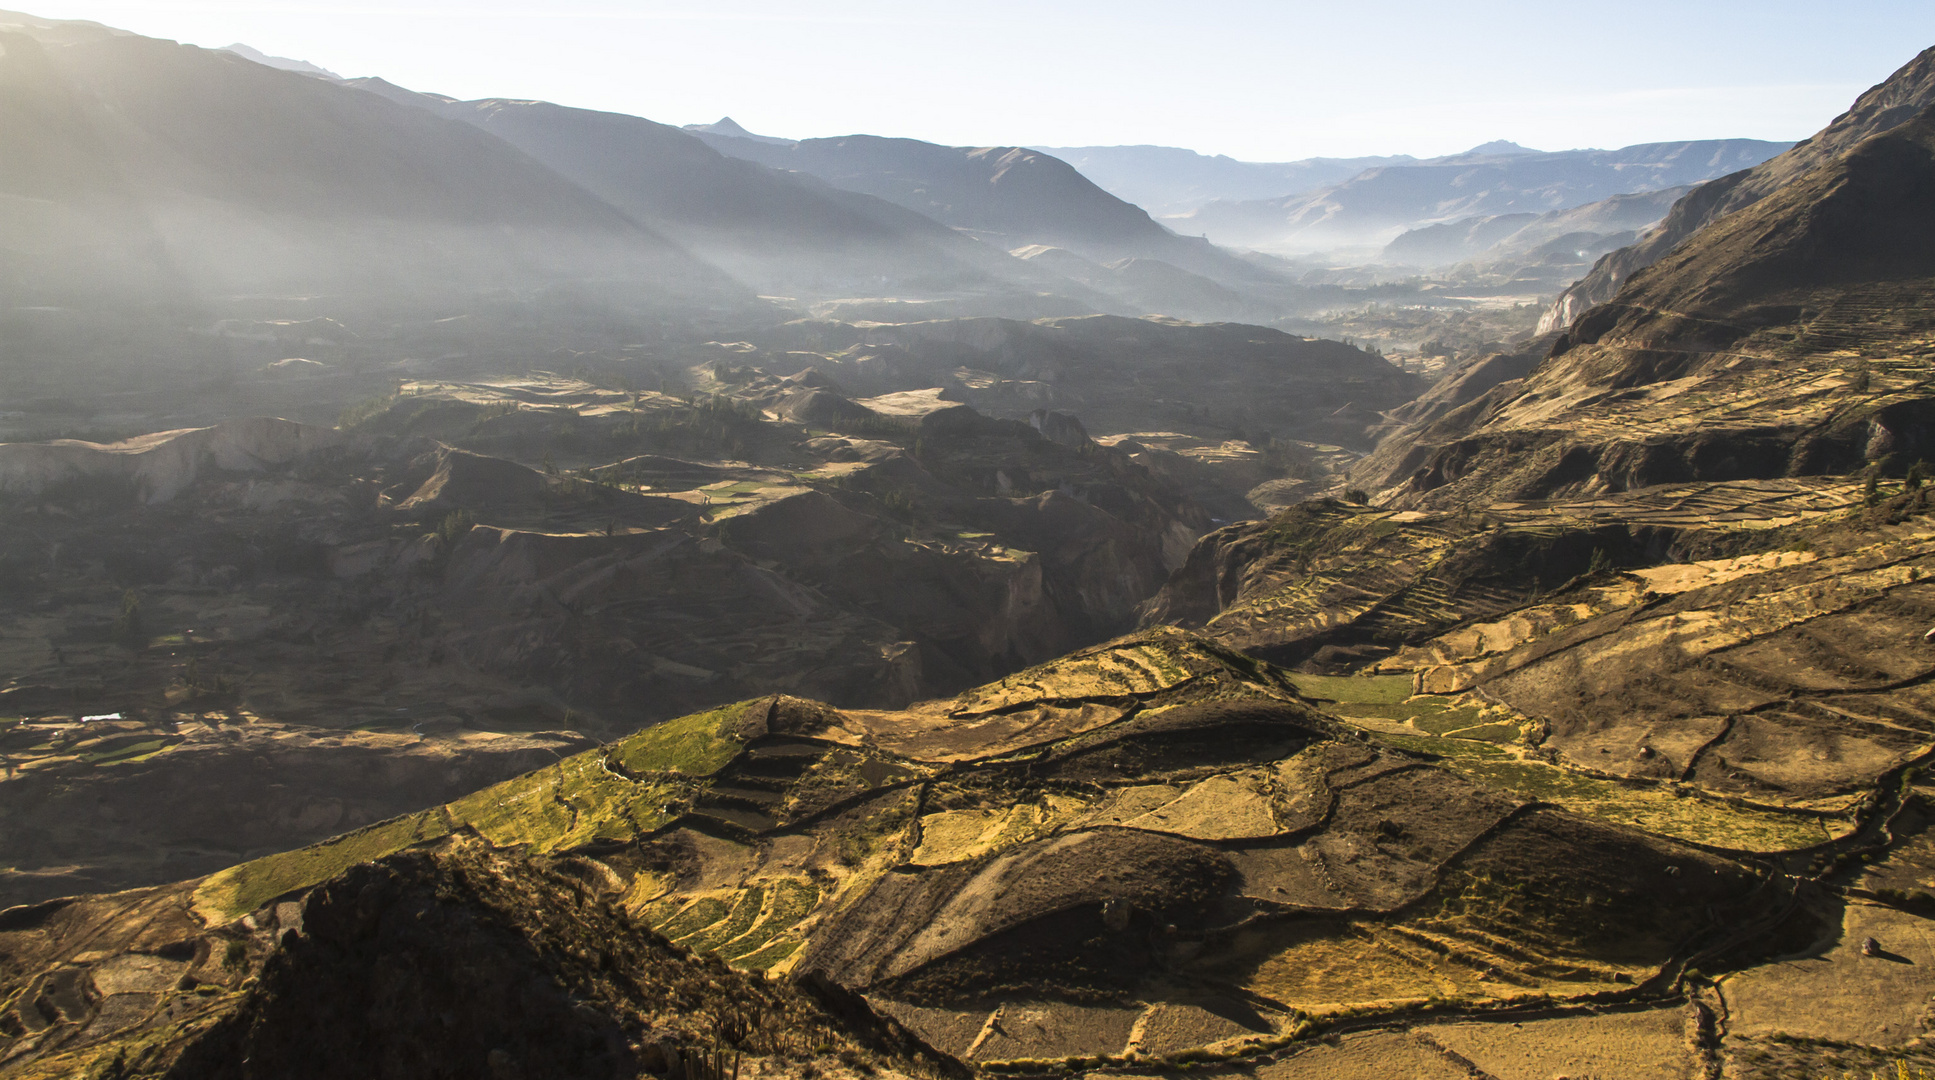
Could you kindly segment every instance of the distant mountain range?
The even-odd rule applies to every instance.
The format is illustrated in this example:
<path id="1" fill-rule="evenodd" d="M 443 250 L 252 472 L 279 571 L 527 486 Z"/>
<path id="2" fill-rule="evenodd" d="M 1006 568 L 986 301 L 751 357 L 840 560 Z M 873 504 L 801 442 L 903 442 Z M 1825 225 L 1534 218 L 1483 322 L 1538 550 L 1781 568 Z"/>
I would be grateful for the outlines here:
<path id="1" fill-rule="evenodd" d="M 1131 146 L 1031 147 L 1065 160 L 1106 190 L 1143 207 L 1159 217 L 1184 214 L 1212 201 L 1240 201 L 1278 198 L 1338 183 L 1375 167 L 1440 163 L 1454 158 L 1420 159 L 1407 155 L 1334 158 L 1321 157 L 1274 163 L 1249 162 L 1173 147 L 1137 145 Z M 1456 156 L 1479 154 L 1496 156 L 1539 153 L 1500 139 Z"/>
<path id="2" fill-rule="evenodd" d="M 220 51 L 232 53 L 259 64 L 286 71 L 339 81 L 342 77 L 327 69 L 306 61 L 284 57 L 267 55 L 243 43 L 234 43 L 223 47 Z"/>
<path id="3" fill-rule="evenodd" d="M 1455 506 L 1621 492 L 1658 484 L 1905 471 L 1935 456 L 1935 407 L 1916 357 L 1935 327 L 1928 300 L 1935 273 L 1935 49 L 1931 47 L 1822 131 L 1777 159 L 1695 189 L 1678 201 L 1664 223 L 1639 244 L 1609 257 L 1569 296 L 1614 277 L 1608 267 L 1629 266 L 1613 295 L 1522 352 L 1483 357 L 1444 380 L 1461 398 L 1434 410 L 1407 405 L 1406 426 L 1353 468 L 1352 477 L 1396 506 Z"/>
<path id="4" fill-rule="evenodd" d="M 1252 265 L 1195 238 L 1185 238 L 1153 220 L 1144 208 L 1110 194 L 1061 158 L 1020 147 L 951 147 L 910 139 L 861 135 L 793 141 L 752 135 L 727 119 L 715 124 L 691 126 L 685 129 L 725 155 L 819 178 L 839 188 L 884 199 L 1007 250 L 1040 246 L 1064 248 L 1092 261 L 1107 263 L 1129 258 L 1155 259 L 1228 286 L 1257 285 L 1270 277 Z"/>
<path id="5" fill-rule="evenodd" d="M 758 306 L 745 285 L 496 137 L 328 80 L 291 74 L 236 56 L 76 23 L 8 16 L 0 38 L 0 204 L 5 210 L 0 276 L 6 287 L 8 331 L 33 336 L 76 323 L 207 328 L 224 322 L 332 318 L 388 327 L 452 319 L 507 348 L 522 348 L 509 326 L 537 341 L 554 341 L 548 315 L 571 308 L 635 342 L 688 318 L 752 317 Z"/>
<path id="6" fill-rule="evenodd" d="M 456 101 L 236 45 L 209 51 L 88 24 L 6 14 L 0 25 L 0 206 L 7 214 L 0 273 L 16 303 L 7 319 L 72 319 L 82 309 L 190 328 L 273 325 L 322 318 L 383 329 L 399 355 L 603 347 L 571 337 L 595 326 L 605 343 L 650 341 L 696 323 L 745 325 L 804 315 L 889 321 L 979 315 L 1031 318 L 1110 314 L 1267 323 L 1337 304 L 1339 287 L 1299 283 L 1294 266 L 1220 247 L 1219 240 L 1272 251 L 1371 235 L 1380 247 L 1413 227 L 1465 223 L 1398 242 L 1389 259 L 1424 264 L 1426 250 L 1468 258 L 1531 260 L 1549 289 L 1580 260 L 1629 239 L 1638 206 L 1534 226 L 1532 217 L 1621 194 L 1689 184 L 1763 158 L 1777 146 L 1733 140 L 1547 154 L 1500 141 L 1445 159 L 1323 159 L 1264 166 L 1151 147 L 1077 149 L 1077 161 L 1196 195 L 1330 180 L 1327 186 L 1285 199 L 1213 202 L 1186 216 L 1158 220 L 1053 153 L 1018 146 L 960 147 L 865 135 L 795 141 L 752 133 L 729 119 L 683 130 L 639 117 L 523 100 Z M 1492 252 L 1478 240 L 1511 235 L 1517 247 Z"/>
<path id="7" fill-rule="evenodd" d="M 1673 205 L 1693 188 L 1684 185 L 1659 191 L 1617 195 L 1597 202 L 1541 214 L 1526 213 L 1477 216 L 1408 230 L 1385 247 L 1378 258 L 1392 267 L 1411 267 L 1457 278 L 1478 280 L 1523 294 L 1547 295 L 1576 281 L 1598 258 L 1633 241 L 1662 220 Z"/>
<path id="8" fill-rule="evenodd" d="M 1340 182 L 1371 168 L 1416 162 L 1410 155 L 1342 158 L 1313 158 L 1290 162 L 1264 163 L 1241 161 L 1222 155 L 1208 156 L 1189 149 L 1149 145 L 1031 148 L 1063 159 L 1107 191 L 1159 215 L 1180 215 L 1215 200 L 1250 200 L 1276 198 Z"/>
<path id="9" fill-rule="evenodd" d="M 1281 253 L 1380 248 L 1409 229 L 1471 217 L 1562 210 L 1619 195 L 1700 183 L 1765 161 L 1790 145 L 1754 140 L 1704 140 L 1686 142 L 1642 144 L 1611 151 L 1583 150 L 1541 153 L 1514 146 L 1502 153 L 1490 145 L 1460 155 L 1422 162 L 1374 167 L 1328 187 L 1276 199 L 1214 201 L 1186 214 L 1164 219 L 1180 232 L 1204 235 L 1217 244 Z"/>
<path id="10" fill-rule="evenodd" d="M 1033 315 L 1084 314 L 1110 306 L 1110 300 L 884 199 L 842 190 L 808 175 L 771 169 L 717 152 L 692 134 L 638 117 L 566 107 L 543 102 L 490 99 L 466 102 L 406 90 L 378 79 L 358 79 L 350 85 L 491 133 L 632 217 L 672 237 L 689 250 L 767 294 L 804 298 L 976 292 L 1001 309 Z M 1042 308 L 1044 292 L 1064 298 Z"/>

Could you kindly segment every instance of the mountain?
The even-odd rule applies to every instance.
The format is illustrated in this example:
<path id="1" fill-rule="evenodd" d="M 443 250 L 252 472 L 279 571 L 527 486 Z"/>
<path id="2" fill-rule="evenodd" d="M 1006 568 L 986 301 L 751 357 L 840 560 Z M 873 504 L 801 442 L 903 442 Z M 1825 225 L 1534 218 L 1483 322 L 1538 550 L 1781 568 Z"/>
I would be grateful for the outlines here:
<path id="1" fill-rule="evenodd" d="M 335 73 L 310 62 L 265 54 L 243 43 L 234 43 L 224 47 L 220 51 L 232 53 L 259 64 L 286 71 L 340 81 L 342 77 Z"/>
<path id="2" fill-rule="evenodd" d="M 1927 395 L 1923 345 L 1935 331 L 1929 312 L 1935 274 L 1935 110 L 1933 106 L 1792 178 L 1765 196 L 1716 220 L 1629 279 L 1610 302 L 1586 311 L 1524 379 L 1509 381 L 1426 427 L 1389 440 L 1355 475 L 1399 505 L 1423 505 L 1588 495 L 1666 483 L 1905 470 L 1922 458 L 1935 458 L 1935 399 Z"/>
<path id="3" fill-rule="evenodd" d="M 728 116 L 712 124 L 700 125 L 685 125 L 684 130 L 695 133 L 707 134 L 744 139 L 776 145 L 791 145 L 793 140 L 753 134 Z"/>
<path id="4" fill-rule="evenodd" d="M 467 102 L 406 90 L 378 79 L 360 79 L 351 84 L 395 101 L 470 125 L 505 141 L 624 212 L 765 292 L 812 299 L 909 291 L 928 296 L 964 293 L 1003 296 L 1028 305 L 1039 292 L 1067 294 L 1058 311 L 1025 310 L 1029 314 L 1089 313 L 1111 302 L 1067 280 L 1054 278 L 890 201 L 844 191 L 809 176 L 783 172 L 720 153 L 685 131 L 638 117 L 566 107 L 545 102 L 492 99 Z"/>
<path id="5" fill-rule="evenodd" d="M 1282 197 L 1340 182 L 1370 168 L 1411 163 L 1418 160 L 1407 155 L 1347 158 L 1315 158 L 1275 163 L 1250 162 L 1173 147 L 1139 145 L 1135 146 L 1030 147 L 1069 163 L 1101 188 L 1158 216 L 1183 214 L 1213 200 L 1241 201 Z"/>
<path id="6" fill-rule="evenodd" d="M 1591 272 L 1560 296 L 1541 322 L 1540 333 L 1564 329 L 1592 306 L 1610 300 L 1626 279 L 1714 221 L 1749 206 L 1864 139 L 1909 120 L 1935 101 L 1935 50 L 1925 50 L 1883 82 L 1861 95 L 1849 110 L 1813 136 L 1776 157 L 1702 187 L 1675 206 L 1661 226 L 1631 246 L 1609 254 Z"/>
<path id="7" fill-rule="evenodd" d="M 1599 257 L 1633 241 L 1642 231 L 1656 225 L 1690 188 L 1682 186 L 1655 192 L 1628 194 L 1542 215 L 1518 214 L 1473 217 L 1409 230 L 1385 246 L 1380 259 L 1389 264 L 1449 270 L 1456 277 L 1522 293 L 1548 293 L 1562 289 L 1579 279 Z"/>
<path id="8" fill-rule="evenodd" d="M 92 27 L 9 16 L 0 44 L 0 206 L 5 212 L 0 274 L 9 294 L 8 329 L 39 341 L 44 364 L 15 370 L 16 379 L 108 377 L 102 364 L 125 353 L 159 365 L 169 333 L 221 334 L 219 327 L 326 318 L 380 339 L 408 323 L 435 337 L 407 348 L 519 350 L 530 341 L 642 340 L 677 325 L 761 317 L 749 289 L 505 143 L 475 130 L 331 81 L 276 70 L 236 56 Z M 573 308 L 603 313 L 604 331 L 546 323 Z M 176 348 L 200 364 L 226 349 L 183 339 Z M 52 362 L 62 355 L 87 359 L 66 369 Z"/>
<path id="9" fill-rule="evenodd" d="M 1154 258 L 1231 287 L 1283 285 L 1279 279 L 1198 239 L 1181 237 L 1154 221 L 1144 209 L 1109 194 L 1066 163 L 1050 155 L 1017 147 L 952 148 L 911 139 L 856 135 L 783 144 L 695 130 L 707 144 L 728 155 L 818 177 L 839 188 L 881 198 L 1008 249 L 1038 245 L 1065 248 L 1091 260 L 1107 262 L 1125 258 Z"/>
<path id="10" fill-rule="evenodd" d="M 1701 182 L 1762 161 L 1786 149 L 1785 145 L 1751 140 L 1708 140 L 1637 145 L 1610 151 L 1588 149 L 1539 154 L 1514 146 L 1503 152 L 1481 149 L 1437 161 L 1374 168 L 1335 185 L 1304 194 L 1262 201 L 1217 201 L 1164 221 L 1183 233 L 1204 233 L 1218 244 L 1289 253 L 1383 245 L 1408 229 L 1469 217 L 1562 210 L 1625 193 L 1642 192 Z"/>

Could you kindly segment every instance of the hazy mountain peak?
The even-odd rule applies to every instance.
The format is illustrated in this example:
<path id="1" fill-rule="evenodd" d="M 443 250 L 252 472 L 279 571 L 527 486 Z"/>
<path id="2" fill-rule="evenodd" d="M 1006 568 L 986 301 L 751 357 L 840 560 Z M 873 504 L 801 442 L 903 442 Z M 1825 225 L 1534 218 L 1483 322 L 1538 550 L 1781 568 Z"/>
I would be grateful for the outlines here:
<path id="1" fill-rule="evenodd" d="M 235 54 L 253 62 L 281 70 L 340 81 L 342 77 L 327 69 L 309 62 L 285 57 L 267 55 L 252 47 L 238 42 L 223 47 L 219 50 Z"/>
<path id="2" fill-rule="evenodd" d="M 794 140 L 758 135 L 750 132 L 727 115 L 715 123 L 700 125 L 685 125 L 683 130 L 726 137 L 745 139 L 769 144 L 790 146 L 794 144 Z"/>
<path id="3" fill-rule="evenodd" d="M 1491 155 L 1495 156 L 1512 155 L 1523 155 L 1543 153 L 1508 140 L 1500 140 L 1492 141 L 1476 146 L 1465 152 L 1466 155 Z"/>

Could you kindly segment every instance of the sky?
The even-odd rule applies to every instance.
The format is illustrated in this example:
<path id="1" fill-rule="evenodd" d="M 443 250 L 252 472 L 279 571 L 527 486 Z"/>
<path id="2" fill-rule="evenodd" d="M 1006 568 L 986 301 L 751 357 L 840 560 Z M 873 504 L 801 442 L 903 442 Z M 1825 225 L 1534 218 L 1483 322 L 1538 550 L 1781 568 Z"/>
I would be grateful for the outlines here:
<path id="1" fill-rule="evenodd" d="M 1498 138 L 1545 150 L 1702 138 L 1802 139 L 1935 40 L 1935 4 L 1925 0 L 1624 1 L 1616 5 L 1472 0 L 1196 0 L 985 0 L 971 4 L 896 0 L 555 0 L 547 4 L 434 0 L 27 0 L 36 15 L 89 20 L 210 48 L 240 41 L 270 54 L 306 59 L 345 76 L 378 75 L 409 88 L 458 96 L 534 98 L 688 124 L 730 116 L 754 132 L 798 138 L 864 133 L 918 138 L 955 145 L 1170 145 L 1260 162 L 1323 156 L 1451 153 Z"/>

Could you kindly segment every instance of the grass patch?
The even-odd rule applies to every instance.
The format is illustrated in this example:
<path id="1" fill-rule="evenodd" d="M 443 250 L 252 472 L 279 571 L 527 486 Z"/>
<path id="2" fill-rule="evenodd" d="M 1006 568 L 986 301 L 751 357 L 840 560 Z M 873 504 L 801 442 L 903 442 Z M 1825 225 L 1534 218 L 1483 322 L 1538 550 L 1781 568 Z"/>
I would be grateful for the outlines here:
<path id="1" fill-rule="evenodd" d="M 738 959 L 734 965 L 744 970 L 758 972 L 765 972 L 792 956 L 804 943 L 798 940 L 786 940 L 773 943 L 758 951 Z"/>
<path id="2" fill-rule="evenodd" d="M 1490 758 L 1507 759 L 1506 752 L 1491 742 L 1430 736 L 1410 736 L 1365 729 L 1373 741 L 1399 750 L 1448 758 Z"/>
<path id="3" fill-rule="evenodd" d="M 669 940 L 678 940 L 699 932 L 723 919 L 730 909 L 724 901 L 715 897 L 706 897 L 697 900 L 674 913 L 665 922 L 655 925 L 655 929 Z"/>
<path id="4" fill-rule="evenodd" d="M 145 759 L 170 748 L 181 740 L 177 739 L 157 738 L 119 747 L 98 753 L 83 755 L 78 759 L 84 763 L 98 765 L 108 765 L 125 763 L 138 759 Z"/>
<path id="5" fill-rule="evenodd" d="M 1410 675 L 1366 676 L 1322 676 L 1291 672 L 1286 675 L 1300 692 L 1309 697 L 1319 698 L 1343 704 L 1362 704 L 1393 705 L 1402 703 L 1412 697 L 1412 680 Z"/>
<path id="6" fill-rule="evenodd" d="M 756 885 L 741 892 L 725 918 L 676 941 L 695 951 L 715 952 L 723 945 L 750 930 L 758 919 L 764 905 L 765 889 Z"/>
<path id="7" fill-rule="evenodd" d="M 574 823 L 570 809 L 559 798 L 561 775 L 565 762 L 490 787 L 450 803 L 447 810 L 454 821 L 469 826 L 492 845 L 501 847 L 526 846 L 539 851 L 549 850 L 559 838 L 570 832 Z"/>
<path id="8" fill-rule="evenodd" d="M 1504 721 L 1497 721 L 1464 728 L 1453 729 L 1444 733 L 1444 737 L 1500 744 L 1518 743 L 1523 733 L 1517 724 Z"/>
<path id="9" fill-rule="evenodd" d="M 259 859 L 218 872 L 204 881 L 193 893 L 193 908 L 213 925 L 230 922 L 289 892 L 313 887 L 355 865 L 383 857 L 413 845 L 448 835 L 451 829 L 443 810 L 438 808 L 385 821 L 312 846 Z"/>
<path id="10" fill-rule="evenodd" d="M 758 952 L 779 935 L 795 926 L 818 905 L 821 894 L 817 887 L 808 882 L 791 879 L 783 879 L 773 883 L 768 893 L 764 916 L 753 929 L 728 941 L 718 950 L 721 956 L 736 964 L 743 958 Z"/>
<path id="11" fill-rule="evenodd" d="M 693 777 L 709 776 L 719 771 L 738 754 L 743 744 L 728 728 L 734 726 L 750 702 L 740 702 L 714 710 L 665 722 L 622 740 L 611 751 L 612 759 L 633 773 L 676 773 Z"/>

